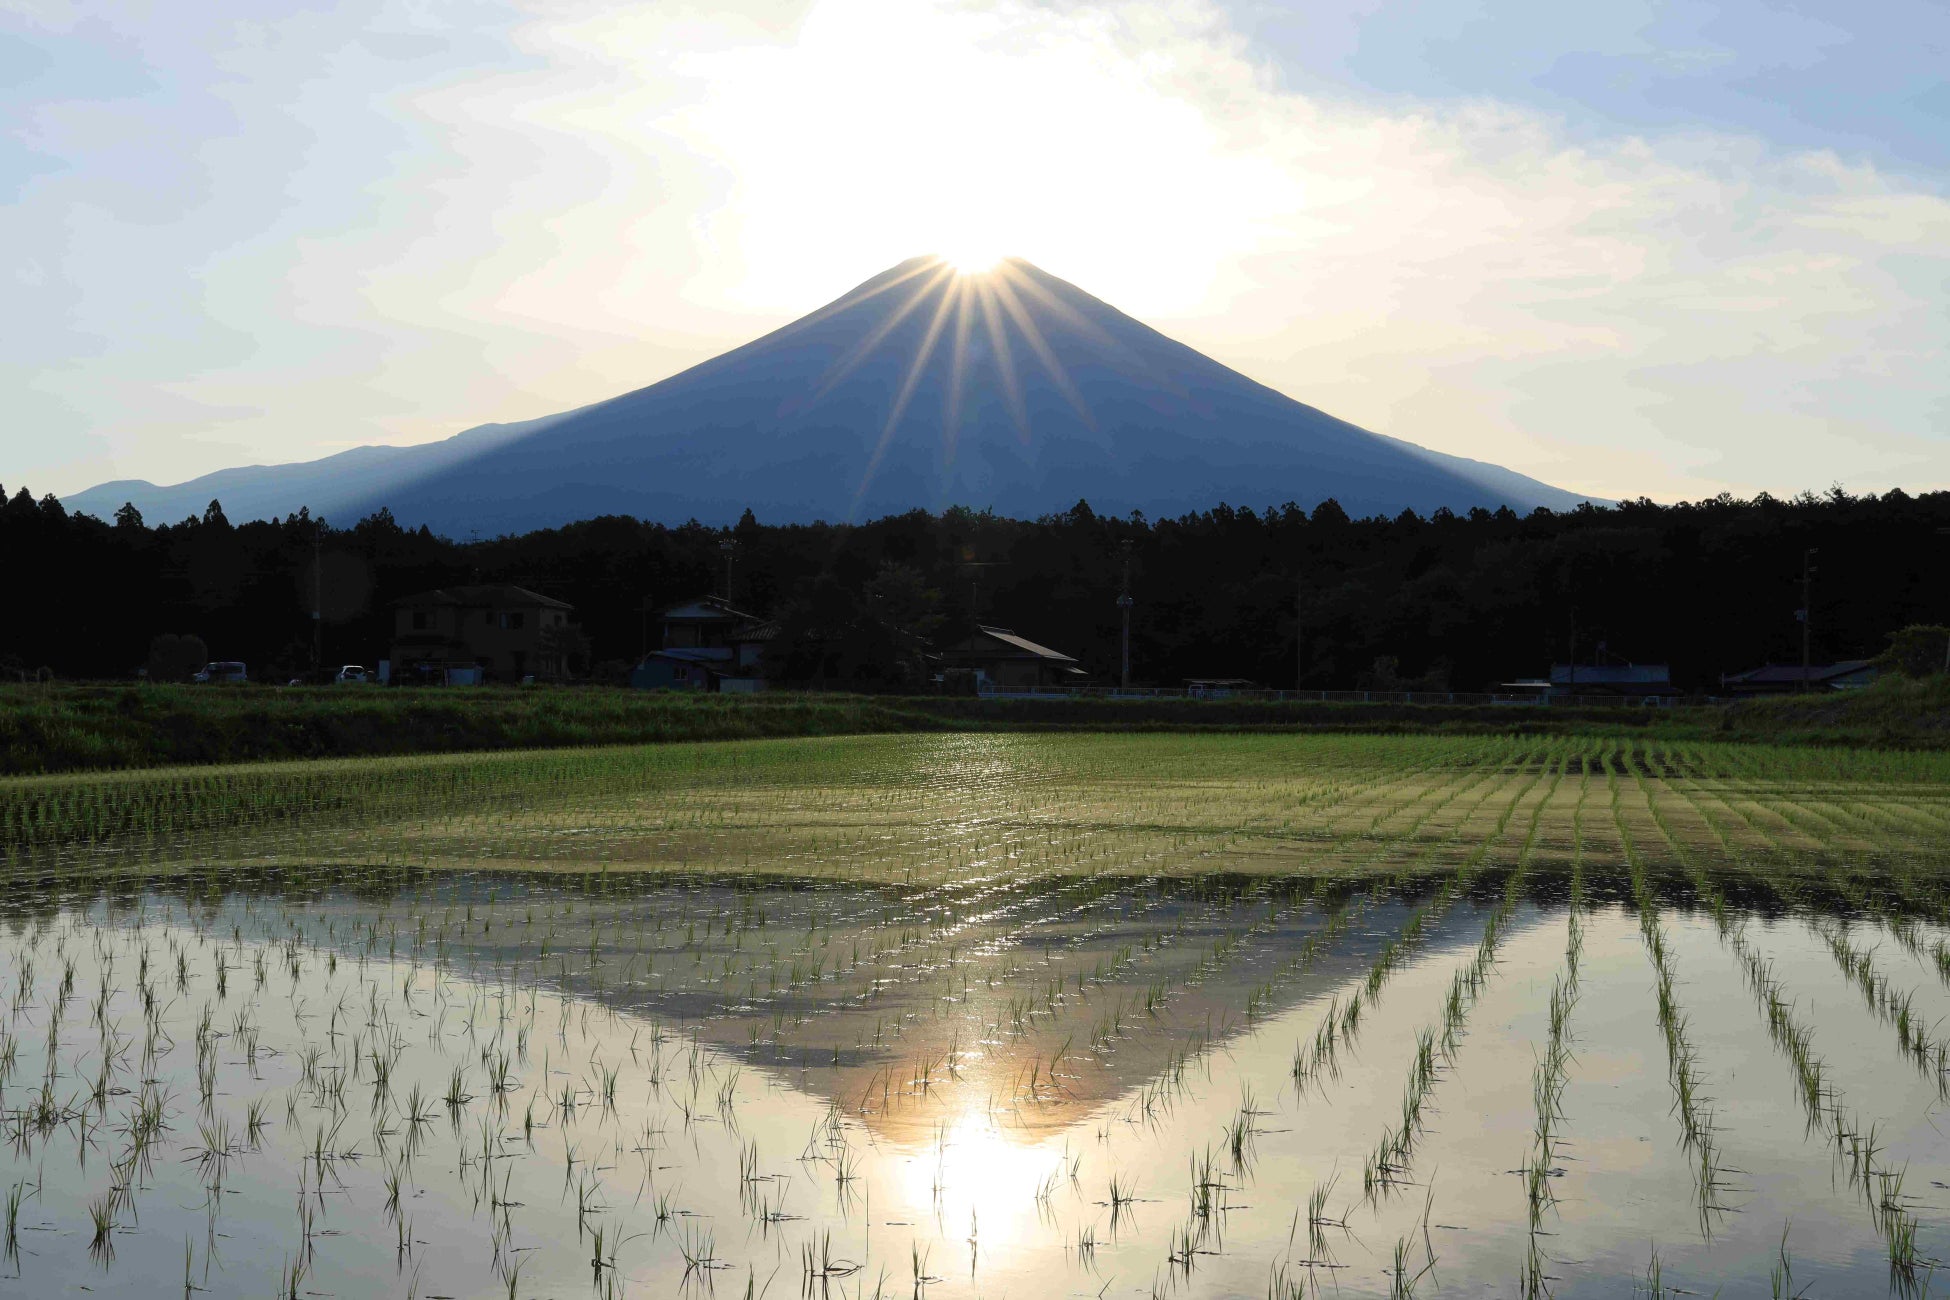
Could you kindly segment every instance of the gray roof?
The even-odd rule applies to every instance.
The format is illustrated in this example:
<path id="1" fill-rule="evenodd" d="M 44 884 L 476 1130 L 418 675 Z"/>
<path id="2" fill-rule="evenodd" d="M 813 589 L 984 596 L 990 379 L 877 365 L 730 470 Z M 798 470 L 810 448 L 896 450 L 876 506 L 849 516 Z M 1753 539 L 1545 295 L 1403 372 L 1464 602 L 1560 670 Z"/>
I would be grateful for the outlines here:
<path id="1" fill-rule="evenodd" d="M 1768 684 L 1786 682 L 1799 682 L 1803 680 L 1803 668 L 1799 665 L 1765 665 L 1759 668 L 1723 677 L 1724 683 Z M 1811 664 L 1805 676 L 1808 681 L 1822 681 L 1855 673 L 1872 666 L 1873 660 L 1859 659 L 1826 664 Z"/>
<path id="2" fill-rule="evenodd" d="M 720 647 L 679 647 L 651 650 L 644 657 L 643 662 L 657 658 L 707 665 L 728 662 L 733 654 L 729 649 Z"/>
<path id="3" fill-rule="evenodd" d="M 678 615 L 680 611 L 693 607 L 701 607 L 709 611 L 702 619 L 713 621 L 723 618 L 755 621 L 756 617 L 732 606 L 722 598 L 712 595 L 706 595 L 682 601 L 663 609 L 663 617 L 668 619 Z"/>
<path id="4" fill-rule="evenodd" d="M 1664 685 L 1670 682 L 1669 666 L 1662 664 L 1617 664 L 1601 665 L 1583 664 L 1575 665 L 1553 664 L 1550 673 L 1553 684 L 1571 684 L 1575 678 L 1575 683 L 1581 685 Z"/>
<path id="5" fill-rule="evenodd" d="M 1071 665 L 1078 662 L 1072 657 L 1019 636 L 1009 629 L 982 625 L 978 625 L 978 632 L 1034 657 Z"/>

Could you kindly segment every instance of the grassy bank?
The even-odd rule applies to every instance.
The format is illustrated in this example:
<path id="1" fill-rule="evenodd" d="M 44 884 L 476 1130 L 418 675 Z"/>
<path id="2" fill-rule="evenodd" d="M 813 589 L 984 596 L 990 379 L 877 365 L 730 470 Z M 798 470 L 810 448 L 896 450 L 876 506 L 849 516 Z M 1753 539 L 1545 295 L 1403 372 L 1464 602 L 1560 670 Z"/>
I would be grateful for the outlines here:
<path id="1" fill-rule="evenodd" d="M 1950 683 L 1891 681 L 1852 695 L 1659 710 L 1181 700 L 1000 700 L 787 694 L 750 696 L 666 695 L 598 688 L 407 690 L 257 687 L 241 689 L 149 686 L 14 686 L 0 688 L 0 775 L 312 758 L 353 757 L 771 737 L 967 730 L 1281 731 L 1468 734 L 1597 734 L 1679 740 L 1720 739 L 1911 748 L 1950 747 Z"/>

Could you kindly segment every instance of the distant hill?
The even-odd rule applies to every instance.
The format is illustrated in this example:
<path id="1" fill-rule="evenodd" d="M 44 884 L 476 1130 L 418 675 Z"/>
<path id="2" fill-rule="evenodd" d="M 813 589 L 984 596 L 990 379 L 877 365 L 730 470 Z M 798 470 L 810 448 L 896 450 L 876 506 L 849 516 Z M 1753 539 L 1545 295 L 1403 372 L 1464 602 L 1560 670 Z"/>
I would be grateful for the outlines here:
<path id="1" fill-rule="evenodd" d="M 1020 259 L 979 275 L 961 275 L 936 258 L 903 262 L 797 322 L 654 385 L 558 416 L 469 430 L 444 441 L 407 447 L 361 447 L 313 462 L 225 470 L 170 487 L 134 480 L 106 483 L 65 498 L 66 506 L 106 517 L 128 500 L 154 522 L 179 520 L 219 498 L 233 521 L 287 514 L 303 506 L 342 525 L 385 505 L 403 523 L 462 537 L 517 532 L 610 513 L 675 522 L 731 523 L 748 507 L 767 523 L 857 519 L 958 504 L 1029 518 L 1088 500 L 1098 513 L 1171 516 L 1216 505 L 1314 505 L 1332 496 L 1354 516 L 1487 506 L 1570 508 L 1585 498 L 1487 463 L 1451 456 L 1361 429 L 1260 385 Z"/>

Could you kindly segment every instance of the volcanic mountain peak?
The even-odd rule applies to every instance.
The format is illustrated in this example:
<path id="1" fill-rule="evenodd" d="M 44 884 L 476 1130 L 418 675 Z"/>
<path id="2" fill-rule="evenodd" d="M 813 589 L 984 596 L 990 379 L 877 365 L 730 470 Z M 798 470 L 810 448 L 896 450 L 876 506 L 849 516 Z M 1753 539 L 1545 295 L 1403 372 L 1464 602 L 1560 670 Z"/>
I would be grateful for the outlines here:
<path id="1" fill-rule="evenodd" d="M 287 514 L 303 505 L 340 523 L 385 505 L 400 521 L 458 535 L 518 531 L 604 514 L 728 524 L 748 508 L 769 522 L 852 519 L 958 504 L 1032 517 L 1087 499 L 1100 513 L 1174 515 L 1220 503 L 1311 505 L 1332 496 L 1354 515 L 1495 505 L 1568 507 L 1584 499 L 1512 472 L 1367 432 L 1254 382 L 1019 258 L 974 275 L 934 257 L 904 261 L 785 327 L 646 388 L 545 419 L 473 429 L 441 442 L 401 448 L 363 447 L 311 463 L 227 470 L 166 489 L 139 482 L 108 483 L 68 499 L 69 507 L 106 515 L 128 499 L 153 518 L 177 519 L 220 497 L 231 519 Z"/>

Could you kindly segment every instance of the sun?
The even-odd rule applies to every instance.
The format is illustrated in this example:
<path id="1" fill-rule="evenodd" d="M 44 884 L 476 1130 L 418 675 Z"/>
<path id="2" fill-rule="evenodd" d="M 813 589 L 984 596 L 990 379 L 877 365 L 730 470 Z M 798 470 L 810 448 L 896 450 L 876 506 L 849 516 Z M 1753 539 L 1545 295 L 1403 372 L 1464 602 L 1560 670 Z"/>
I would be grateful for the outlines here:
<path id="1" fill-rule="evenodd" d="M 1005 255 L 998 246 L 978 241 L 960 241 L 941 253 L 942 258 L 958 275 L 965 276 L 981 275 L 994 270 L 998 264 L 1004 260 Z"/>

